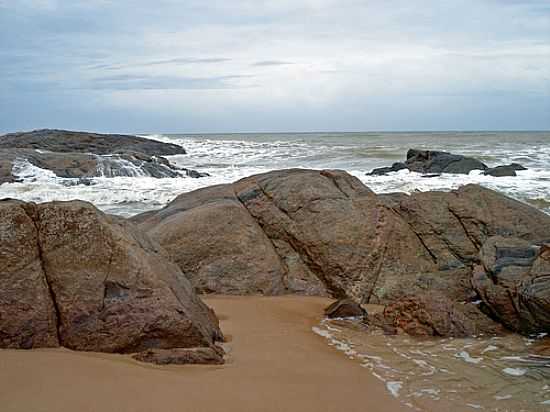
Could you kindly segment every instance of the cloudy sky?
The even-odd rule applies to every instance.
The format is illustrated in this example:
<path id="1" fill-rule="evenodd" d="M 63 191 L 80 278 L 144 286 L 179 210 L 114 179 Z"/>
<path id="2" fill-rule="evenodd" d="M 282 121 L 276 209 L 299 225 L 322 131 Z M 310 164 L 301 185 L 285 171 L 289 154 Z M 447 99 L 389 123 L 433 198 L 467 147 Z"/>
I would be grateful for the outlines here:
<path id="1" fill-rule="evenodd" d="M 0 0 L 0 132 L 48 127 L 117 132 L 200 132 L 421 130 L 550 129 L 550 0 L 232 0 Z"/>

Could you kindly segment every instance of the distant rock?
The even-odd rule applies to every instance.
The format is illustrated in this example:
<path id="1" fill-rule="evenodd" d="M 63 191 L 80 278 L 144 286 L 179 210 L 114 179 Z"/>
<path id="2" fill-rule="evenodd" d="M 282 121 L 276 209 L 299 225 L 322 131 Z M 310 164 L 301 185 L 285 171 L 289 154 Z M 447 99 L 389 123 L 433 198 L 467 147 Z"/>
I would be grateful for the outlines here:
<path id="1" fill-rule="evenodd" d="M 366 318 L 368 315 L 367 311 L 360 305 L 354 301 L 350 299 L 343 299 L 335 302 L 330 305 L 326 308 L 324 312 L 326 317 L 331 318 L 338 318 L 357 317 Z"/>
<path id="2" fill-rule="evenodd" d="M 496 177 L 512 177 L 517 176 L 516 171 L 526 170 L 528 169 L 523 166 L 517 163 L 513 163 L 509 165 L 503 165 L 491 168 L 489 168 L 484 171 L 484 174 Z"/>
<path id="3" fill-rule="evenodd" d="M 39 150 L 62 153 L 91 153 L 101 155 L 106 155 L 133 152 L 145 154 L 152 156 L 162 156 L 182 154 L 186 153 L 185 149 L 178 145 L 161 142 L 141 137 L 129 135 L 105 134 L 45 129 L 28 132 L 13 133 L 0 136 L 0 148 L 40 149 Z"/>
<path id="4" fill-rule="evenodd" d="M 377 168 L 371 171 L 368 175 L 381 175 L 400 170 L 407 169 L 413 172 L 418 172 L 431 177 L 436 176 L 442 173 L 465 174 L 469 174 L 473 170 L 486 170 L 488 167 L 483 163 L 476 159 L 464 156 L 441 151 L 420 150 L 416 149 L 409 149 L 407 153 L 405 163 L 395 163 L 390 167 Z"/>
<path id="5" fill-rule="evenodd" d="M 484 170 L 488 168 L 484 163 L 472 158 L 440 151 L 434 151 L 410 149 L 407 153 L 407 157 L 406 164 L 408 169 L 415 172 L 432 174 L 433 173 L 444 173 L 467 174 L 473 170 Z"/>
<path id="6" fill-rule="evenodd" d="M 0 348 L 30 348 L 63 346 L 74 350 L 123 353 L 133 353 L 153 349 L 167 349 L 211 346 L 223 338 L 214 313 L 198 298 L 190 284 L 178 267 L 167 259 L 164 251 L 130 223 L 104 214 L 91 205 L 80 201 L 44 203 L 39 205 L 10 200 L 0 201 L 0 323 Z"/>
<path id="7" fill-rule="evenodd" d="M 0 136 L 0 184 L 17 181 L 13 169 L 17 162 L 28 162 L 32 165 L 53 172 L 57 177 L 83 179 L 76 182 L 85 182 L 87 178 L 98 177 L 130 177 L 145 176 L 157 178 L 173 178 L 183 176 L 198 178 L 208 176 L 208 174 L 185 168 L 180 168 L 170 163 L 163 155 L 185 154 L 185 150 L 179 146 L 134 136 L 120 135 L 112 135 L 54 130 L 40 130 L 27 133 L 17 133 Z"/>
<path id="8" fill-rule="evenodd" d="M 384 175 L 391 172 L 396 172 L 401 170 L 408 169 L 407 165 L 401 162 L 397 162 L 392 165 L 393 166 L 387 167 L 383 167 L 374 169 L 369 173 L 367 174 L 372 175 Z"/>

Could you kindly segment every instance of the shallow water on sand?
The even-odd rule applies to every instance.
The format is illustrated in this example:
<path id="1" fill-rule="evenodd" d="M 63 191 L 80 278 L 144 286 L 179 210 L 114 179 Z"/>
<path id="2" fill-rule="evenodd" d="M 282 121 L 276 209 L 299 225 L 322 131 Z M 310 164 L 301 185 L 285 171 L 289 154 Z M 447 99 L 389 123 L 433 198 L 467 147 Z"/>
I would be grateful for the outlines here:
<path id="1" fill-rule="evenodd" d="M 17 174 L 22 179 L 21 183 L 5 184 L 0 187 L 0 197 L 9 197 L 36 202 L 77 199 L 87 200 L 106 211 L 127 216 L 144 211 L 160 208 L 179 194 L 214 184 L 229 183 L 249 175 L 275 169 L 296 167 L 317 169 L 330 168 L 343 169 L 358 177 L 375 192 L 383 193 L 397 191 L 407 192 L 433 190 L 450 190 L 468 183 L 476 183 L 498 190 L 550 213 L 550 132 L 420 132 L 416 133 L 307 133 L 263 134 L 185 135 L 170 134 L 145 136 L 153 139 L 178 144 L 186 148 L 188 154 L 168 157 L 176 165 L 210 173 L 210 177 L 195 179 L 186 177 L 158 179 L 145 176 L 102 178 L 89 179 L 89 185 L 76 185 L 74 179 L 59 179 L 49 172 L 24 163 L 18 166 Z M 367 172 L 377 167 L 386 166 L 405 159 L 407 149 L 412 147 L 448 151 L 478 158 L 490 166 L 515 162 L 523 163 L 529 170 L 519 172 L 517 177 L 498 177 L 484 176 L 475 170 L 469 175 L 446 175 L 426 179 L 419 174 L 402 171 L 385 176 L 366 176 Z"/>
<path id="2" fill-rule="evenodd" d="M 500 337 L 483 336 L 461 339 L 446 338 L 418 339 L 403 335 L 387 336 L 377 330 L 371 331 L 356 320 L 325 320 L 312 331 L 327 339 L 328 343 L 344 353 L 385 383 L 388 391 L 407 405 L 418 410 L 448 410 L 459 411 L 476 410 L 499 411 L 550 411 L 550 339 L 542 336 L 531 339 L 512 334 Z"/>

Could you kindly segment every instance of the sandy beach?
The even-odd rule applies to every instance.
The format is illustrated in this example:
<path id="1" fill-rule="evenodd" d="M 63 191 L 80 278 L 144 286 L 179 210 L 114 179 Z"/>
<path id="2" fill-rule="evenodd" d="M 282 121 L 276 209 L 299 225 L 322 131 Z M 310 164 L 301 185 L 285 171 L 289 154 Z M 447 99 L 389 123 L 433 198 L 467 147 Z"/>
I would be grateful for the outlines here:
<path id="1" fill-rule="evenodd" d="M 204 366 L 155 367 L 138 363 L 125 356 L 74 352 L 62 349 L 23 351 L 0 350 L 0 404 L 2 412 L 102 412 L 191 411 L 195 412 L 224 411 L 396 411 L 408 409 L 388 393 L 383 384 L 356 363 L 328 345 L 323 338 L 312 333 L 311 327 L 317 324 L 328 299 L 300 297 L 234 297 L 216 296 L 205 299 L 220 317 L 222 329 L 226 335 L 228 355 L 226 365 L 220 367 Z"/>

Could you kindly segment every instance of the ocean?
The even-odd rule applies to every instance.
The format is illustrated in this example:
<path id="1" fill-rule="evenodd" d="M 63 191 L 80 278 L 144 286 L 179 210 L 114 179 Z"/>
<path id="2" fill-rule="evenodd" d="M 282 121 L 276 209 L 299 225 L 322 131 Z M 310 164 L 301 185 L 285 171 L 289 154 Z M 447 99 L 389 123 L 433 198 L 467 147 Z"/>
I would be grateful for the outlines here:
<path id="1" fill-rule="evenodd" d="M 499 191 L 550 213 L 550 132 L 423 132 L 373 133 L 293 133 L 221 134 L 146 134 L 142 136 L 161 141 L 179 144 L 186 148 L 188 154 L 168 157 L 176 165 L 210 173 L 210 177 L 196 179 L 187 177 L 159 179 L 144 176 L 137 172 L 134 177 L 92 178 L 89 185 L 77 185 L 75 180 L 58 178 L 52 173 L 23 162 L 17 166 L 17 174 L 22 181 L 18 183 L 5 184 L 0 187 L 0 196 L 38 202 L 77 199 L 89 201 L 106 212 L 127 216 L 162 207 L 179 194 L 214 184 L 228 183 L 253 174 L 284 168 L 343 169 L 356 176 L 377 193 L 404 191 L 450 190 L 468 183 L 476 183 Z M 528 170 L 519 172 L 517 177 L 486 177 L 475 170 L 469 175 L 445 175 L 426 179 L 419 174 L 402 171 L 385 176 L 366 176 L 375 167 L 388 166 L 397 161 L 403 161 L 409 148 L 441 150 L 474 157 L 492 166 L 514 162 L 523 164 Z"/>

